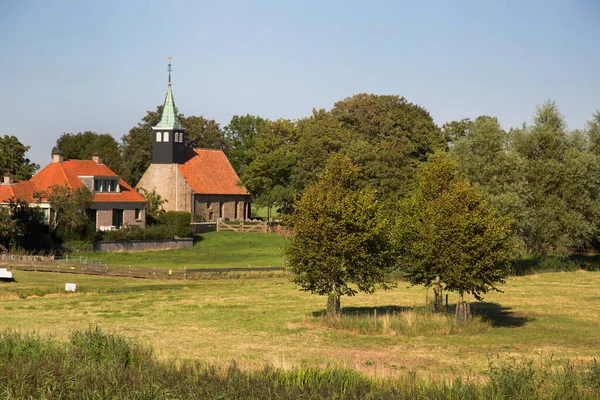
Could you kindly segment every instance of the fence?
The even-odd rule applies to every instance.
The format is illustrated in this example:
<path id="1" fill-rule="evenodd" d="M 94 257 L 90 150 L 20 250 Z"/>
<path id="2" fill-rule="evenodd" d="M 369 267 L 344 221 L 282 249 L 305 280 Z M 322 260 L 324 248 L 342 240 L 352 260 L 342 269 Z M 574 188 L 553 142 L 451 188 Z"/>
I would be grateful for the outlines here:
<path id="1" fill-rule="evenodd" d="M 284 267 L 258 267 L 238 268 L 234 267 L 226 268 L 213 268 L 191 269 L 185 267 L 181 269 L 144 268 L 118 267 L 96 264 L 67 264 L 48 261 L 35 263 L 19 262 L 13 261 L 9 263 L 4 263 L 8 270 L 12 270 L 38 272 L 51 272 L 77 274 L 140 278 L 153 279 L 197 279 L 206 274 L 225 274 L 238 273 L 261 272 L 277 272 L 284 271 Z"/>
<path id="2" fill-rule="evenodd" d="M 194 234 L 198 234 L 217 231 L 217 222 L 213 221 L 211 222 L 201 222 L 197 223 L 193 222 L 191 224 L 192 233 Z"/>
<path id="3" fill-rule="evenodd" d="M 232 222 L 227 223 L 219 220 L 217 223 L 217 231 L 223 231 L 246 232 L 258 232 L 267 233 L 267 222 L 258 222 L 244 223 L 244 221 L 238 221 L 240 223 Z"/>

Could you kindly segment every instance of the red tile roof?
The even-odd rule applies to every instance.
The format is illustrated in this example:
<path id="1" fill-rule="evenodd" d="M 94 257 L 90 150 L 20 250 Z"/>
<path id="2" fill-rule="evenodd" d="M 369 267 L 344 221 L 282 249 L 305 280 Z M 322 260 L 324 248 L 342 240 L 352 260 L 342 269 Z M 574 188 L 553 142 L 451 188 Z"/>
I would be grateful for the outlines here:
<path id="1" fill-rule="evenodd" d="M 44 168 L 31 178 L 29 182 L 33 182 L 37 191 L 49 191 L 53 185 L 67 186 L 70 188 L 75 189 L 85 184 L 78 176 L 89 176 L 116 177 L 117 175 L 105 165 L 99 164 L 92 160 L 68 160 L 61 163 L 51 163 Z M 96 193 L 92 202 L 145 202 L 144 198 L 122 179 L 120 179 L 120 193 Z"/>
<path id="2" fill-rule="evenodd" d="M 24 200 L 28 202 L 35 202 L 34 195 L 36 188 L 34 183 L 29 181 L 25 181 L 23 182 L 16 182 L 12 184 L 0 186 L 0 203 L 8 203 L 12 199 L 19 199 Z"/>
<path id="3" fill-rule="evenodd" d="M 191 187 L 195 194 L 225 194 L 248 195 L 249 193 L 244 186 L 238 186 L 240 180 L 223 151 L 208 149 L 197 148 L 193 149 L 186 149 L 186 162 L 178 167 Z"/>

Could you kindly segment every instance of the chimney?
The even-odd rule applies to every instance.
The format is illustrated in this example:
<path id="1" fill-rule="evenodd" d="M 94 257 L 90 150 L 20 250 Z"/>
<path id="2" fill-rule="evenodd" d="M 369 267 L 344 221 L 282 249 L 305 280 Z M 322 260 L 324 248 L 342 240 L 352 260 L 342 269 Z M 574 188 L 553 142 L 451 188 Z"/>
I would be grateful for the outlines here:
<path id="1" fill-rule="evenodd" d="M 13 175 L 9 172 L 5 172 L 3 178 L 3 184 L 5 185 L 9 185 L 13 184 Z"/>
<path id="2" fill-rule="evenodd" d="M 64 160 L 63 153 L 62 151 L 58 149 L 54 149 L 52 153 L 52 163 L 63 163 Z"/>
<path id="3" fill-rule="evenodd" d="M 102 165 L 103 161 L 102 156 L 102 154 L 98 152 L 95 152 L 92 157 L 92 160 L 96 162 L 97 164 Z"/>

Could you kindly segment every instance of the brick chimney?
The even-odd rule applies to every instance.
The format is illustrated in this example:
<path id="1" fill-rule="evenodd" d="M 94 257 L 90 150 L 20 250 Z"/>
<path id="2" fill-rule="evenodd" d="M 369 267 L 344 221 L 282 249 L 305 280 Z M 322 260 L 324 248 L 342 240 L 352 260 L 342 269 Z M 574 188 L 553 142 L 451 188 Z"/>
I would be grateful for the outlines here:
<path id="1" fill-rule="evenodd" d="M 9 185 L 13 184 L 13 175 L 9 172 L 5 172 L 3 178 L 3 185 Z"/>
<path id="2" fill-rule="evenodd" d="M 58 149 L 54 149 L 52 153 L 52 163 L 63 163 L 64 160 L 63 153 L 62 151 Z"/>
<path id="3" fill-rule="evenodd" d="M 102 165 L 103 161 L 102 156 L 102 154 L 98 152 L 95 152 L 92 157 L 92 160 L 96 162 L 97 164 Z"/>

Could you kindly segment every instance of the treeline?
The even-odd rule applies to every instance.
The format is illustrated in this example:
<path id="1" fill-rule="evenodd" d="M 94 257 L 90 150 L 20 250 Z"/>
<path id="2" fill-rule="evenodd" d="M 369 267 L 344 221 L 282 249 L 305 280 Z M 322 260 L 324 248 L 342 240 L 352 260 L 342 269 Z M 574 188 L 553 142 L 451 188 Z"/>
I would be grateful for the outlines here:
<path id="1" fill-rule="evenodd" d="M 396 214 L 400 200 L 407 198 L 416 187 L 416 172 L 432 153 L 438 150 L 446 151 L 458 160 L 461 173 L 480 188 L 488 202 L 502 213 L 514 219 L 517 238 L 523 251 L 544 255 L 550 253 L 564 255 L 598 248 L 600 228 L 600 113 L 596 112 L 583 130 L 569 130 L 556 104 L 549 102 L 538 107 L 530 124 L 504 131 L 496 118 L 488 116 L 452 121 L 438 127 L 427 110 L 398 96 L 358 94 L 335 103 L 330 110 L 314 110 L 310 116 L 293 121 L 287 119 L 269 120 L 256 116 L 234 116 L 224 128 L 213 120 L 200 116 L 178 116 L 186 130 L 187 146 L 220 149 L 225 151 L 243 183 L 252 192 L 254 205 L 272 207 L 289 212 L 306 187 L 316 181 L 330 156 L 335 153 L 347 155 L 359 169 L 359 184 L 371 187 L 389 215 Z M 152 161 L 152 127 L 159 122 L 162 105 L 150 111 L 119 142 L 110 135 L 91 132 L 63 134 L 56 142 L 67 158 L 90 158 L 95 151 L 103 153 L 106 164 L 134 186 Z M 7 165 L 7 158 L 0 157 L 0 167 L 11 171 L 17 167 Z M 25 178 L 33 165 L 25 158 L 22 163 L 28 166 L 20 176 Z"/>

